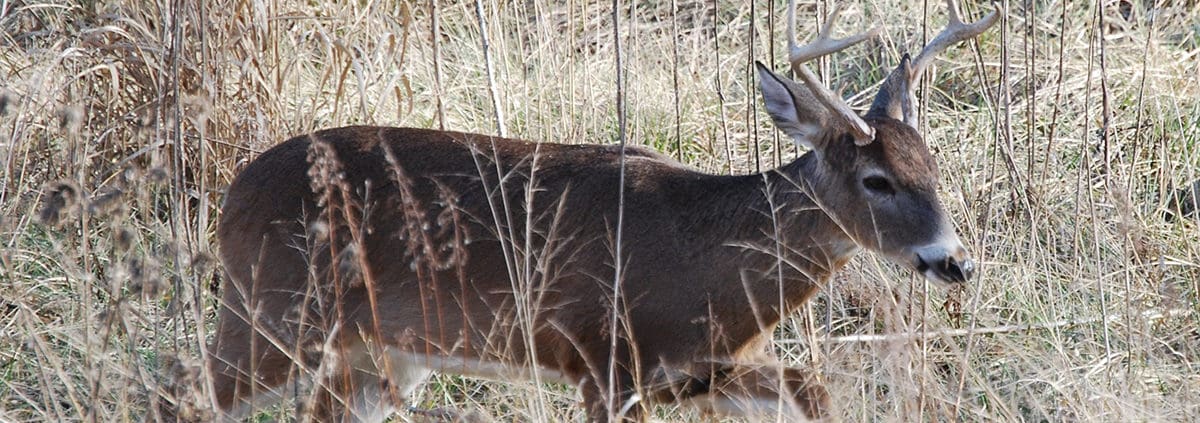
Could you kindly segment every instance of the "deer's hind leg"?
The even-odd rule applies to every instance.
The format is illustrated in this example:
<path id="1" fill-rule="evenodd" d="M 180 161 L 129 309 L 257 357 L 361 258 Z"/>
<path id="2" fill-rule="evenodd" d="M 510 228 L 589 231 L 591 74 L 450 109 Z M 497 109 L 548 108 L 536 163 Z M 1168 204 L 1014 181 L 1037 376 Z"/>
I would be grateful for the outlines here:
<path id="1" fill-rule="evenodd" d="M 210 356 L 207 364 L 212 380 L 213 395 L 223 419 L 239 420 L 254 409 L 277 402 L 283 397 L 286 383 L 292 375 L 295 364 L 291 356 L 280 349 L 278 341 L 273 341 L 227 307 L 222 307 L 217 332 L 210 347 Z"/>
<path id="2" fill-rule="evenodd" d="M 223 234 L 222 257 L 228 279 L 224 287 L 218 311 L 218 324 L 209 349 L 208 368 L 211 375 L 215 401 L 224 418 L 237 419 L 255 409 L 278 402 L 296 391 L 288 382 L 308 382 L 310 365 L 319 357 L 321 351 L 311 346 L 319 346 L 325 338 L 325 327 L 318 309 L 318 286 L 310 283 L 308 273 L 295 270 L 309 268 L 306 256 L 291 248 L 277 247 L 283 243 L 272 236 L 263 237 L 260 248 L 251 252 L 239 251 L 228 244 L 235 241 L 233 235 Z"/>

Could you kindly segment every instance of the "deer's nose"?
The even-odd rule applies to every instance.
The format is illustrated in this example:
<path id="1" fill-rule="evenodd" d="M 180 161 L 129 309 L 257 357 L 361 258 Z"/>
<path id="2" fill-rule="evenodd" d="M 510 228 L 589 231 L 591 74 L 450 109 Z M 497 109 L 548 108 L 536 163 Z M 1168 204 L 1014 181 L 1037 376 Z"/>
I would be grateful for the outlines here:
<path id="1" fill-rule="evenodd" d="M 939 246 L 931 246 L 916 250 L 915 268 L 928 278 L 938 281 L 952 283 L 963 283 L 972 277 L 976 266 L 963 247 L 958 246 L 952 250 Z"/>

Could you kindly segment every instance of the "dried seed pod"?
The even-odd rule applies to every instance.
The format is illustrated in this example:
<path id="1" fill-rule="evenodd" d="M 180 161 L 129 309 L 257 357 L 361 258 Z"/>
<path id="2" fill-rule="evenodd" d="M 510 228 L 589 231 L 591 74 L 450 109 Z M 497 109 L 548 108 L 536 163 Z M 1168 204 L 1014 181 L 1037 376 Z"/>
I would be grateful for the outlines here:
<path id="1" fill-rule="evenodd" d="M 139 294 L 146 299 L 155 299 L 160 297 L 166 285 L 159 272 L 157 263 L 150 259 L 144 259 L 137 257 L 131 257 L 127 262 L 127 271 L 129 279 L 129 288 L 132 293 Z"/>
<path id="2" fill-rule="evenodd" d="M 83 108 L 77 105 L 65 107 L 58 112 L 59 124 L 61 129 L 68 134 L 79 134 L 85 117 Z"/>
<path id="3" fill-rule="evenodd" d="M 10 91 L 4 90 L 0 90 L 0 116 L 3 116 L 7 114 L 11 108 L 15 108 L 15 104 L 17 100 L 15 95 Z"/>
<path id="4" fill-rule="evenodd" d="M 123 227 L 114 227 L 112 230 L 112 236 L 115 249 L 119 252 L 126 252 L 131 249 L 134 239 L 134 233 L 129 228 Z"/>
<path id="5" fill-rule="evenodd" d="M 123 191 L 116 188 L 106 188 L 93 195 L 86 209 L 89 215 L 102 218 L 115 214 L 119 214 L 119 210 L 123 209 Z"/>
<path id="6" fill-rule="evenodd" d="M 1166 212 L 1166 217 L 1168 221 L 1181 218 L 1194 217 L 1200 218 L 1200 179 L 1197 179 L 1181 189 L 1176 190 L 1171 198 L 1168 202 L 1168 208 Z"/>
<path id="7" fill-rule="evenodd" d="M 152 185 L 160 185 L 166 183 L 169 179 L 169 172 L 165 168 L 156 166 L 148 170 L 145 174 L 146 180 Z"/>
<path id="8" fill-rule="evenodd" d="M 190 258 L 190 265 L 196 274 L 203 274 L 215 266 L 216 262 L 215 258 L 209 254 L 204 252 L 197 252 Z"/>
<path id="9" fill-rule="evenodd" d="M 44 191 L 43 206 L 39 214 L 39 218 L 42 223 L 49 226 L 59 226 L 78 206 L 80 194 L 81 190 L 75 182 L 67 180 L 62 180 L 48 185 Z"/>

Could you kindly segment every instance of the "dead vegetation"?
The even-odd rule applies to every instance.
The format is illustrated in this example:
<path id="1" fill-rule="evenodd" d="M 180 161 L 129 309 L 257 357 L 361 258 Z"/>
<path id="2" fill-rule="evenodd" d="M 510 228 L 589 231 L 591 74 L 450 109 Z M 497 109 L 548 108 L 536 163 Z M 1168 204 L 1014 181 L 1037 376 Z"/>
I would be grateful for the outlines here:
<path id="1" fill-rule="evenodd" d="M 242 166 L 264 149 L 292 135 L 325 127 L 365 123 L 498 133 L 497 115 L 510 137 L 577 143 L 613 143 L 617 139 L 616 66 L 610 2 L 482 2 L 494 82 L 490 85 L 474 2 L 282 2 L 213 0 L 201 2 L 0 2 L 0 421 L 96 421 L 155 420 L 164 397 L 186 416 L 202 418 L 212 412 L 200 364 L 222 275 L 210 247 L 222 191 Z M 777 352 L 783 360 L 814 363 L 847 421 L 972 420 L 1191 421 L 1200 416 L 1200 228 L 1183 199 L 1200 173 L 1200 8 L 1194 1 L 1008 2 L 1003 27 L 936 62 L 923 92 L 927 139 L 941 164 L 944 201 L 981 264 L 978 278 L 964 292 L 944 293 L 870 255 L 863 254 L 778 335 Z M 770 2 L 623 1 L 620 16 L 629 142 L 650 146 L 707 172 L 749 173 L 788 161 L 797 152 L 773 132 L 758 103 L 752 61 L 782 64 L 782 5 Z M 884 73 L 945 19 L 935 3 L 861 1 L 842 18 L 844 29 L 885 23 L 885 38 L 839 55 L 819 71 L 856 107 L 862 108 Z M 440 377 L 421 392 L 423 404 L 517 421 L 579 419 L 570 388 Z M 802 34 L 815 32 L 825 1 L 801 7 Z M 988 5 L 964 1 L 967 12 L 978 17 Z"/>

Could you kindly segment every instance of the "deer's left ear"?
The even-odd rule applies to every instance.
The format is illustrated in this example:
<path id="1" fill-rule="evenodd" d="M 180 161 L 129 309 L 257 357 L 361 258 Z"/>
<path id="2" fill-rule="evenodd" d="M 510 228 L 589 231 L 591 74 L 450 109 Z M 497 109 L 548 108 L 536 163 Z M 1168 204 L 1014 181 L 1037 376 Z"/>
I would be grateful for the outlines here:
<path id="1" fill-rule="evenodd" d="M 918 117 L 918 105 L 915 90 L 915 73 L 912 67 L 909 55 L 906 54 L 902 59 L 900 64 L 892 71 L 883 83 L 866 116 L 886 116 L 904 122 L 914 129 L 918 129 L 919 122 Z"/>

